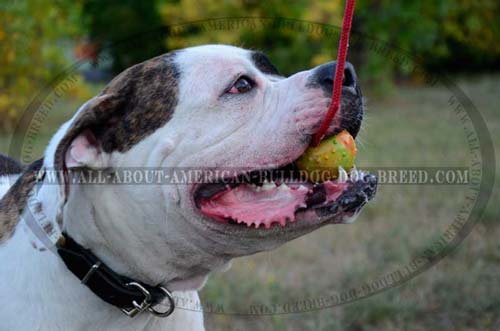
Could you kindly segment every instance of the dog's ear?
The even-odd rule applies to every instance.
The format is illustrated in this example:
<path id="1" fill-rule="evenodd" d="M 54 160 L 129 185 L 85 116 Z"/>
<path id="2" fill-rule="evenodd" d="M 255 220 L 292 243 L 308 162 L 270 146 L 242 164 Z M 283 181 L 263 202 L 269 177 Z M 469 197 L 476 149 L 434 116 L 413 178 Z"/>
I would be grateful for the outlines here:
<path id="1" fill-rule="evenodd" d="M 72 168 L 84 167 L 93 168 L 107 167 L 105 151 L 103 149 L 102 131 L 106 128 L 111 129 L 118 119 L 119 121 L 120 109 L 124 107 L 125 101 L 122 97 L 114 94 L 104 94 L 92 99 L 84 105 L 70 125 L 65 134 L 59 143 L 54 156 L 54 167 L 58 170 L 66 170 Z"/>
<path id="2" fill-rule="evenodd" d="M 92 168 L 101 167 L 105 165 L 104 159 L 102 153 L 102 149 L 100 144 L 91 130 L 86 129 L 74 139 L 65 153 L 65 163 L 67 168 L 88 167 Z"/>
<path id="3" fill-rule="evenodd" d="M 136 65 L 126 70 L 113 79 L 98 96 L 87 102 L 74 118 L 56 150 L 54 163 L 56 169 L 62 169 L 76 167 L 105 167 L 105 154 L 109 154 L 114 151 L 125 152 L 142 139 L 166 123 L 170 118 L 177 103 L 179 73 L 173 59 L 175 53 L 169 53 Z"/>
<path id="4" fill-rule="evenodd" d="M 95 168 L 110 167 L 109 160 L 112 152 L 118 152 L 125 153 L 148 135 L 164 125 L 171 117 L 178 102 L 178 86 L 179 72 L 174 61 L 175 53 L 169 53 L 136 65 L 126 70 L 113 79 L 98 96 L 90 100 L 81 108 L 65 130 L 55 150 L 54 157 L 54 169 L 63 175 L 66 192 L 67 188 L 67 170 L 71 168 Z"/>

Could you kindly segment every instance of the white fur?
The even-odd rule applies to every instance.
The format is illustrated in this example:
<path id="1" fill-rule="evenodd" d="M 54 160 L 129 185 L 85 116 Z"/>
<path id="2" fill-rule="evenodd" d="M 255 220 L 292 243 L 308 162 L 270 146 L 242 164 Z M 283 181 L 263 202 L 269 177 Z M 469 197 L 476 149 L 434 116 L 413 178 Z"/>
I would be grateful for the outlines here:
<path id="1" fill-rule="evenodd" d="M 323 116 L 327 99 L 321 89 L 306 88 L 306 81 L 312 72 L 306 71 L 285 79 L 263 74 L 252 63 L 249 51 L 230 46 L 211 45 L 182 50 L 175 60 L 181 72 L 178 101 L 173 117 L 163 126 L 124 153 L 115 152 L 100 159 L 101 166 L 116 167 L 201 167 L 242 166 L 260 168 L 281 165 L 297 158 L 308 146 L 303 137 Z M 161 284 L 196 303 L 200 299 L 195 291 L 203 285 L 209 272 L 226 268 L 231 258 L 273 248 L 307 231 L 290 234 L 289 229 L 273 229 L 265 233 L 231 228 L 213 231 L 214 222 L 205 219 L 195 210 L 191 198 L 189 185 L 83 185 L 71 187 L 68 201 L 64 206 L 60 186 L 44 184 L 37 195 L 43 207 L 42 213 L 55 223 L 58 214 L 63 212 L 64 228 L 80 244 L 89 248 L 116 272 L 152 284 Z M 34 240 L 21 221 L 13 237 L 0 249 L 0 325 L 2 330 L 203 330 L 202 312 L 178 309 L 167 319 L 158 319 L 145 312 L 132 320 L 115 308 L 101 301 L 69 272 L 58 257 L 49 251 L 40 252 L 29 243 Z M 220 98 L 224 88 L 237 73 L 252 74 L 258 85 L 252 97 Z M 71 126 L 73 119 L 62 126 L 50 142 L 45 154 L 44 167 L 53 169 L 55 152 L 59 142 Z M 84 164 L 92 168 L 95 151 L 86 151 L 85 141 L 79 143 L 79 150 L 70 155 L 75 162 L 68 166 Z M 6 190 L 2 180 L 0 184 L 0 195 Z"/>
<path id="2" fill-rule="evenodd" d="M 168 330 L 198 330 L 203 329 L 202 313 L 178 309 L 168 318 L 164 319 L 156 318 L 149 314 L 142 314 L 132 319 L 126 316 L 115 307 L 103 302 L 77 280 L 66 268 L 60 259 L 49 251 L 40 252 L 31 246 L 29 230 L 24 232 L 21 224 L 14 235 L 0 251 L 0 259 L 2 263 L 2 274 L 10 275 L 9 282 L 1 282 L 0 287 L 0 300 L 3 306 L 0 310 L 1 330 L 17 331 L 38 330 L 105 330 L 109 331 Z M 173 293 L 194 302 L 200 301 L 196 292 Z"/>
<path id="3" fill-rule="evenodd" d="M 16 180 L 18 176 L 16 175 L 11 175 L 7 176 L 0 176 L 0 200 L 6 192 L 7 192 L 10 187 Z"/>

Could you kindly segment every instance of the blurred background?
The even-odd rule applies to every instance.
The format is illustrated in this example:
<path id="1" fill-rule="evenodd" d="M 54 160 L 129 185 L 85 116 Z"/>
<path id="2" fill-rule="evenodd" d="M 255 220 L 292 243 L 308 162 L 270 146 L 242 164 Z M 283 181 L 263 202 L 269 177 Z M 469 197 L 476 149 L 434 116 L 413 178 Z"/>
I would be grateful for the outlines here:
<path id="1" fill-rule="evenodd" d="M 93 96 L 115 75 L 129 66 L 170 50 L 207 43 L 225 43 L 264 51 L 285 76 L 335 59 L 344 1 L 226 1 L 204 0 L 155 1 L 25 0 L 5 0 L 0 3 L 0 153 L 13 154 L 12 146 L 25 139 L 24 133 L 14 130 L 29 104 L 39 99 L 40 92 L 66 79 L 66 85 L 56 93 L 37 131 L 30 156 L 32 160 L 41 156 L 45 145 L 58 126 L 70 117 L 82 103 Z M 347 59 L 355 64 L 367 102 L 366 120 L 359 140 L 359 167 L 450 166 L 470 166 L 470 157 L 460 120 L 448 105 L 453 93 L 440 83 L 434 84 L 428 77 L 446 75 L 466 93 L 487 123 L 496 147 L 500 147 L 500 4 L 497 0 L 385 1 L 358 0 L 353 26 L 352 46 Z M 202 302 L 223 305 L 225 312 L 242 312 L 251 303 L 270 305 L 345 290 L 381 276 L 407 263 L 450 225 L 463 204 L 466 186 L 381 185 L 378 195 L 354 224 L 329 227 L 296 240 L 275 251 L 236 260 L 228 272 L 213 275 L 201 293 Z M 482 219 L 462 245 L 436 266 L 402 286 L 354 303 L 320 311 L 282 316 L 253 316 L 205 314 L 207 330 L 304 330 L 500 330 L 500 228 L 497 220 L 500 182 L 496 180 L 494 193 Z M 331 33 L 318 33 L 325 28 Z"/>

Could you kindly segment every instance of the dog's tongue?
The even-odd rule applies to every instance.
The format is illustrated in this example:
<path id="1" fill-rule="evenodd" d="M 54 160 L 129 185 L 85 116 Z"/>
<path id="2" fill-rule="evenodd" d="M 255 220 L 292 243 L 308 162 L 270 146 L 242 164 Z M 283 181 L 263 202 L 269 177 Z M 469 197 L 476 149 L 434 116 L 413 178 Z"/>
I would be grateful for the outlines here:
<path id="1" fill-rule="evenodd" d="M 295 212 L 298 207 L 305 207 L 305 200 L 309 189 L 303 186 L 291 188 L 286 185 L 277 186 L 270 184 L 258 189 L 253 186 L 247 185 L 241 185 L 235 188 L 220 193 L 214 197 L 201 203 L 201 211 L 208 216 L 218 219 L 231 218 L 239 223 L 243 223 L 249 226 L 255 224 L 256 228 L 263 224 L 268 229 L 272 223 L 278 223 L 284 226 L 288 218 L 291 223 L 295 220 Z"/>

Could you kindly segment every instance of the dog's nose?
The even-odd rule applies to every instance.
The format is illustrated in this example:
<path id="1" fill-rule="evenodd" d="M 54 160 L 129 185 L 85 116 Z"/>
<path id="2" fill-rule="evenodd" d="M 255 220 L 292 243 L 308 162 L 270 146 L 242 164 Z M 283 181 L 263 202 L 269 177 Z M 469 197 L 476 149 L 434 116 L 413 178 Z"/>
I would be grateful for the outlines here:
<path id="1" fill-rule="evenodd" d="M 314 69 L 312 80 L 314 84 L 315 83 L 319 85 L 326 91 L 331 92 L 333 88 L 333 79 L 336 68 L 336 61 L 333 61 L 322 65 Z M 345 66 L 342 87 L 350 87 L 356 89 L 357 81 L 356 73 L 352 64 L 346 61 Z"/>

